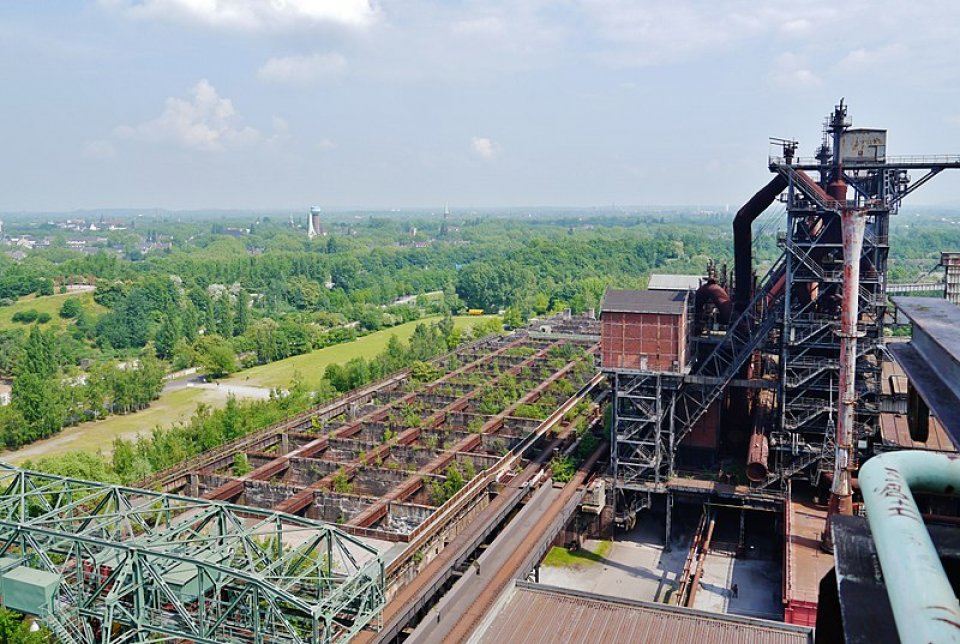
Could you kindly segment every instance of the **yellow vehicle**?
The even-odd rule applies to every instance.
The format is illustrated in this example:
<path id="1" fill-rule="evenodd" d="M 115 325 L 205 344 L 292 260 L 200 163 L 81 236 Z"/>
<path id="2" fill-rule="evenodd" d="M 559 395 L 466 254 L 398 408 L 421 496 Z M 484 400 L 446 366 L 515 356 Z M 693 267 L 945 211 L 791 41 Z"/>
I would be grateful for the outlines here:
<path id="1" fill-rule="evenodd" d="M 483 309 L 468 309 L 467 314 L 471 316 L 481 316 L 485 313 Z"/>

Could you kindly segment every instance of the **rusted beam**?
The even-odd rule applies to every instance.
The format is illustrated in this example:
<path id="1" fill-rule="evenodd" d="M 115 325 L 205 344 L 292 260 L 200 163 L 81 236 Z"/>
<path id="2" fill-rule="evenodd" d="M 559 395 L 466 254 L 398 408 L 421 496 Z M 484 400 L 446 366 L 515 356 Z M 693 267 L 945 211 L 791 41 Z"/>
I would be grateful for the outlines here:
<path id="1" fill-rule="evenodd" d="M 422 484 L 423 477 L 440 471 L 455 459 L 457 452 L 467 452 L 475 448 L 481 443 L 483 434 L 490 433 L 502 427 L 504 418 L 508 416 L 520 406 L 535 400 L 552 384 L 567 374 L 576 365 L 578 359 L 568 363 L 519 399 L 485 422 L 478 433 L 464 438 L 451 449 L 440 454 L 414 474 L 403 484 L 393 490 L 379 502 L 368 508 L 346 523 L 349 527 L 368 527 L 382 518 L 389 503 L 403 500 L 416 492 Z M 559 343 L 553 343 L 517 365 L 503 375 L 520 373 L 522 368 L 544 356 Z M 599 345 L 594 345 L 587 352 L 591 356 L 599 349 Z M 494 383 L 504 376 L 499 376 L 490 383 Z"/>
<path id="2" fill-rule="evenodd" d="M 316 439 L 255 469 L 236 480 L 267 480 L 288 466 L 290 458 L 296 456 L 309 457 L 327 448 L 329 436 L 324 436 Z M 332 434 L 335 438 L 347 438 L 360 432 L 364 422 L 380 420 L 386 417 L 391 409 L 414 400 L 419 394 L 412 392 L 349 423 Z M 480 365 L 494 359 L 506 351 L 522 343 L 524 338 L 519 338 L 504 346 L 435 380 L 430 386 L 439 386 L 456 376 L 474 369 Z M 238 491 L 236 483 L 232 481 L 204 494 L 202 498 L 214 500 L 227 500 L 238 495 L 244 489 L 241 484 Z M 381 445 L 373 457 L 384 455 Z M 325 477 L 323 487 L 329 485 L 331 477 Z M 297 495 L 306 498 L 309 488 Z M 310 492 L 308 501 L 313 498 Z"/>
<path id="3" fill-rule="evenodd" d="M 358 459 L 343 465 L 336 471 L 309 485 L 299 492 L 285 500 L 278 506 L 278 510 L 293 513 L 301 512 L 312 503 L 314 490 L 331 488 L 336 477 L 341 476 L 352 478 L 365 463 Z M 413 392 L 335 431 L 332 435 L 341 439 L 357 434 L 362 428 L 362 424 L 377 415 L 381 420 L 387 417 L 391 409 L 416 399 L 421 394 Z M 460 375 L 471 371 L 482 365 L 490 362 L 510 349 L 523 343 L 524 338 L 519 338 L 504 346 L 433 381 L 428 387 L 435 388 Z M 389 442 L 376 447 L 366 460 L 387 457 L 392 444 L 408 445 L 415 442 L 420 435 L 421 427 L 406 429 Z M 434 427 L 442 423 L 450 411 L 456 411 L 459 405 L 465 405 L 483 386 L 477 386 L 464 396 L 431 415 L 422 422 L 422 427 Z M 300 455 L 296 449 L 287 456 Z"/>
<path id="4" fill-rule="evenodd" d="M 483 385 L 478 385 L 461 397 L 432 414 L 421 422 L 421 427 L 410 428 L 402 432 L 390 442 L 377 447 L 371 458 L 383 458 L 389 454 L 390 447 L 395 444 L 407 445 L 417 441 L 424 427 L 434 428 L 442 424 L 446 419 L 448 413 L 462 410 L 488 385 L 494 384 L 507 375 L 516 375 L 526 366 L 542 358 L 551 349 L 559 345 L 559 342 L 554 342 Z M 283 501 L 278 507 L 278 511 L 296 514 L 302 511 L 312 503 L 314 490 L 327 489 L 333 486 L 335 478 L 344 475 L 350 478 L 366 463 L 357 460 L 342 466 L 338 470 L 311 484 L 299 492 Z M 386 507 L 390 500 L 381 500 L 353 519 L 347 525 L 360 525 L 355 522 L 362 516 L 365 521 L 370 521 L 370 517 L 377 515 L 381 506 Z M 461 368 L 435 382 L 440 382 L 463 372 Z M 477 361 L 471 365 L 475 365 L 482 361 Z"/>

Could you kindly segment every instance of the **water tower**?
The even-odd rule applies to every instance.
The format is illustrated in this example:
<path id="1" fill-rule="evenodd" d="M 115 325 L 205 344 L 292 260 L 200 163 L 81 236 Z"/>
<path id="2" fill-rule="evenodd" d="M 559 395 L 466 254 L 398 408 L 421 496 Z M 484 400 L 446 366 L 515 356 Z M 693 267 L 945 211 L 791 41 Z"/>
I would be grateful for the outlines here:
<path id="1" fill-rule="evenodd" d="M 318 236 L 324 236 L 325 233 L 322 227 L 320 216 L 321 216 L 321 211 L 319 207 L 314 206 L 310 210 L 308 221 L 308 237 L 312 239 Z"/>

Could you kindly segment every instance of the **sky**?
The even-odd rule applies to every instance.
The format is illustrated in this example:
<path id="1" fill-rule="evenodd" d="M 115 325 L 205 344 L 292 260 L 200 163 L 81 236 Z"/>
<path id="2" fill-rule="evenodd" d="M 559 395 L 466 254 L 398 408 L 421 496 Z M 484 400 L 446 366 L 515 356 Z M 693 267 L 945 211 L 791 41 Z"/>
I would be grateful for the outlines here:
<path id="1" fill-rule="evenodd" d="M 691 205 L 737 207 L 768 179 L 769 136 L 797 138 L 802 156 L 811 156 L 819 142 L 823 119 L 842 96 L 855 126 L 888 128 L 890 155 L 960 153 L 960 3 L 950 0 L 747 1 L 743 0 L 42 0 L 3 0 L 0 5 L 0 212 L 119 208 L 224 209 L 392 208 Z M 909 203 L 960 205 L 960 171 L 945 173 L 917 192 Z"/>

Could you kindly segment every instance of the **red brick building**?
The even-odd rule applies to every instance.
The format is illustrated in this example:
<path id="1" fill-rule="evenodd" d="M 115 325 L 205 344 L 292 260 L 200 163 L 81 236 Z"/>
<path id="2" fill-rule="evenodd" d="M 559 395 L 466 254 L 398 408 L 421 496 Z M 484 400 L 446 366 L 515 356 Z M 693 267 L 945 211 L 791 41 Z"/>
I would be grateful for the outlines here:
<path id="1" fill-rule="evenodd" d="M 649 371 L 682 372 L 687 363 L 688 290 L 610 290 L 605 293 L 601 306 L 601 337 L 602 367 L 606 369 L 620 369 Z"/>

